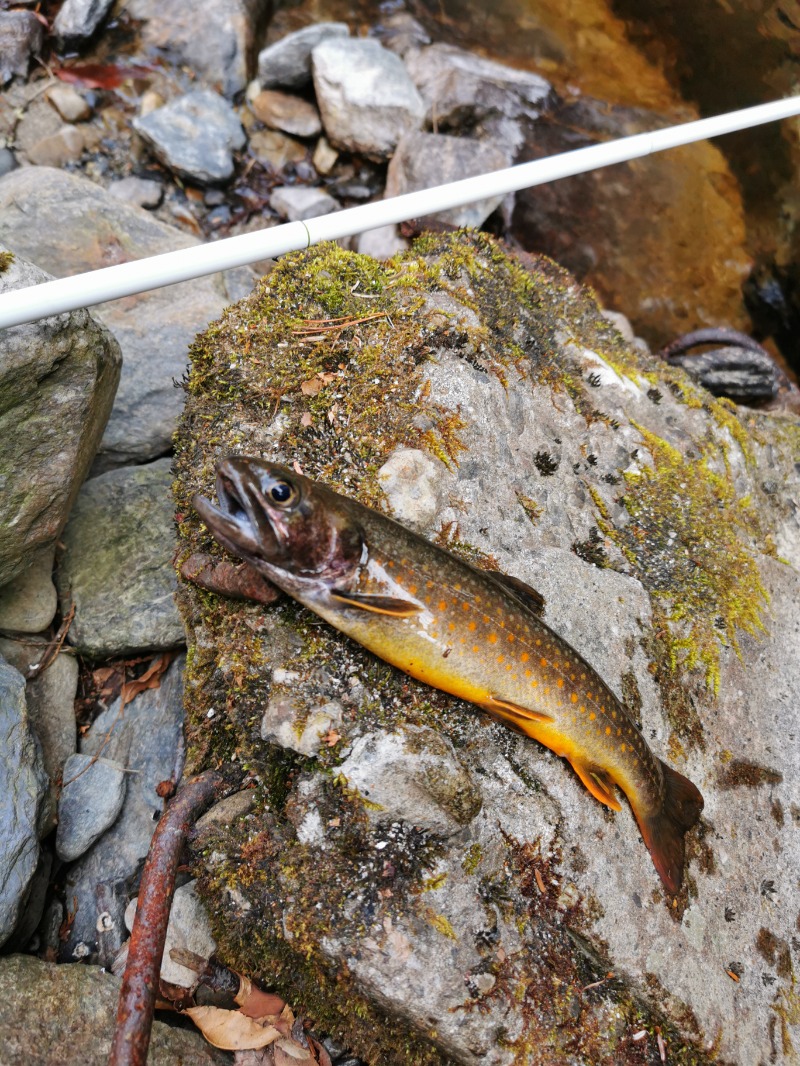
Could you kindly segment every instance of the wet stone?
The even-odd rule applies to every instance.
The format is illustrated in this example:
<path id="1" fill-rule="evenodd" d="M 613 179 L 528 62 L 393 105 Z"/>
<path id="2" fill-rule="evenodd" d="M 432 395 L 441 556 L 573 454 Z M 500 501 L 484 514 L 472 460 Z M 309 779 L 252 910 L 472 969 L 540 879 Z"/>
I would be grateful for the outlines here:
<path id="1" fill-rule="evenodd" d="M 339 209 L 340 205 L 336 200 L 322 189 L 302 186 L 283 186 L 275 189 L 272 193 L 270 199 L 270 206 L 280 215 L 290 221 L 303 220 L 330 213 Z"/>
<path id="2" fill-rule="evenodd" d="M 42 632 L 52 623 L 57 607 L 57 596 L 52 576 L 54 545 L 36 554 L 29 567 L 9 584 L 0 587 L 0 630 L 31 634 Z"/>
<path id="3" fill-rule="evenodd" d="M 326 137 L 321 137 L 315 147 L 312 159 L 313 164 L 318 173 L 325 175 L 329 174 L 335 165 L 339 155 L 338 151 L 331 146 Z"/>
<path id="4" fill-rule="evenodd" d="M 27 75 L 31 57 L 39 54 L 43 41 L 43 26 L 32 12 L 21 10 L 0 11 L 0 86 L 6 85 L 15 75 L 22 78 Z"/>
<path id="5" fill-rule="evenodd" d="M 181 987 L 192 987 L 197 980 L 198 972 L 175 961 L 170 954 L 174 950 L 192 953 L 207 962 L 217 947 L 212 934 L 207 910 L 197 894 L 197 881 L 190 881 L 176 889 L 170 910 L 160 974 L 162 980 Z M 132 930 L 139 898 L 133 899 L 126 910 L 125 922 L 128 929 Z"/>
<path id="6" fill-rule="evenodd" d="M 113 0 L 66 0 L 56 16 L 53 27 L 56 35 L 64 39 L 90 38 L 103 20 L 113 4 Z"/>
<path id="7" fill-rule="evenodd" d="M 312 53 L 314 85 L 326 135 L 331 143 L 379 160 L 391 155 L 404 132 L 421 127 L 426 107 L 399 57 L 371 39 L 340 38 L 325 41 L 317 46 Z"/>
<path id="8" fill-rule="evenodd" d="M 261 85 L 265 88 L 276 87 L 300 88 L 311 81 L 311 53 L 318 44 L 327 39 L 349 36 L 349 28 L 345 23 L 329 22 L 319 22 L 289 34 L 264 48 L 258 55 L 258 74 Z"/>
<path id="9" fill-rule="evenodd" d="M 63 537 L 65 549 L 58 575 L 59 591 L 63 605 L 74 604 L 76 610 L 68 639 L 83 654 L 96 659 L 176 646 L 184 641 L 183 629 L 173 599 L 175 577 L 171 562 L 175 539 L 171 498 L 171 459 L 163 459 L 141 467 L 127 467 L 108 472 L 86 482 L 78 496 Z"/>
<path id="10" fill-rule="evenodd" d="M 65 84 L 57 84 L 47 92 L 47 98 L 65 122 L 71 123 L 86 120 L 91 116 L 91 109 L 85 98 L 72 86 Z M 67 5 L 61 9 L 62 14 Z"/>
<path id="11" fill-rule="evenodd" d="M 0 853 L 0 944 L 6 941 L 13 931 L 22 912 L 39 859 L 39 818 L 46 788 L 46 778 L 41 765 L 41 756 L 31 727 L 25 699 L 25 681 L 20 673 L 0 658 L 0 840 L 4 841 Z"/>
<path id="12" fill-rule="evenodd" d="M 307 154 L 306 147 L 295 139 L 277 131 L 269 130 L 259 130 L 251 135 L 249 141 L 249 147 L 252 154 L 276 171 L 282 171 L 289 163 L 298 163 L 305 159 Z"/>
<path id="13" fill-rule="evenodd" d="M 151 838 L 165 803 L 155 790 L 161 781 L 179 779 L 182 767 L 183 683 L 184 657 L 179 655 L 163 676 L 159 688 L 143 692 L 126 705 L 122 716 L 118 700 L 99 716 L 81 742 L 81 753 L 88 756 L 98 755 L 125 766 L 128 771 L 125 801 L 118 819 L 71 868 L 67 878 L 66 892 L 68 900 L 76 897 L 78 905 L 76 916 L 63 951 L 66 961 L 83 957 L 109 966 L 124 937 L 124 912 L 131 895 L 130 886 L 147 854 Z M 109 930 L 102 936 L 97 927 L 98 918 L 104 911 L 110 915 Z"/>
<path id="14" fill-rule="evenodd" d="M 263 90 L 251 102 L 251 108 L 258 119 L 269 127 L 300 137 L 314 137 L 322 131 L 322 125 L 318 109 L 311 103 L 299 97 L 273 90 Z"/>
<path id="15" fill-rule="evenodd" d="M 160 181 L 131 176 L 114 182 L 109 186 L 108 193 L 113 197 L 146 209 L 150 209 L 158 207 L 162 201 L 165 189 Z"/>
<path id="16" fill-rule="evenodd" d="M 390 197 L 501 169 L 510 165 L 513 159 L 500 143 L 418 131 L 404 134 L 388 167 L 385 196 Z M 503 196 L 493 196 L 464 206 L 434 213 L 428 218 L 457 227 L 479 227 L 502 202 Z"/>
<path id="17" fill-rule="evenodd" d="M 0 959 L 0 1044 L 5 1062 L 41 1066 L 107 1066 L 121 981 L 96 967 L 81 965 L 55 965 L 21 954 Z M 175 1028 L 157 1019 L 154 1023 L 147 1061 L 150 1066 L 176 1066 L 181 1063 L 196 1066 L 222 1066 L 230 1061 L 230 1056 L 211 1047 L 197 1031 Z"/>
<path id="18" fill-rule="evenodd" d="M 125 766 L 106 758 L 95 759 L 85 754 L 73 754 L 65 763 L 63 772 L 64 782 L 58 809 L 58 825 L 56 837 L 56 853 L 62 861 L 71 862 L 83 855 L 91 846 L 116 820 L 124 802 L 126 783 Z"/>
<path id="19" fill-rule="evenodd" d="M 69 162 L 78 162 L 84 150 L 84 138 L 80 130 L 71 125 L 64 125 L 55 133 L 42 139 L 31 146 L 26 153 L 28 160 L 37 166 L 60 167 Z"/>
<path id="20" fill-rule="evenodd" d="M 169 168 L 202 184 L 224 183 L 232 176 L 234 167 L 232 152 L 243 147 L 246 139 L 240 122 L 232 107 L 219 95 L 208 90 L 196 90 L 181 97 L 146 115 L 134 119 L 133 126 L 152 148 L 158 158 Z"/>

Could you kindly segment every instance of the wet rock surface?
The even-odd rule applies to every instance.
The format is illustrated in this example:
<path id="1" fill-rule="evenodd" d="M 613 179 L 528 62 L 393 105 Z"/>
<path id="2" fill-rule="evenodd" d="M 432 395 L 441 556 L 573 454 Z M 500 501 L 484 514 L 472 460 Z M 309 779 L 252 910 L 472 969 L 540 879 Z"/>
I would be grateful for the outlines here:
<path id="1" fill-rule="evenodd" d="M 0 11 L 0 86 L 5 85 L 15 75 L 23 77 L 27 74 L 32 57 L 41 51 L 44 36 L 41 24 L 31 12 L 17 9 L 12 11 Z"/>
<path id="2" fill-rule="evenodd" d="M 341 37 L 326 40 L 316 46 L 311 54 L 315 90 L 327 138 L 335 145 L 379 159 L 391 156 L 403 132 L 421 127 L 424 114 L 424 104 L 401 60 L 374 40 Z"/>
<path id="3" fill-rule="evenodd" d="M 134 121 L 134 127 L 153 149 L 158 157 L 173 171 L 203 184 L 223 182 L 233 175 L 232 152 L 244 146 L 246 138 L 240 122 L 230 105 L 221 97 L 207 90 L 197 90 L 165 105 Z"/>
<path id="4" fill-rule="evenodd" d="M 132 894 L 133 882 L 144 860 L 164 802 L 155 789 L 161 781 L 179 779 L 182 765 L 183 679 L 184 658 L 178 657 L 164 676 L 158 689 L 143 692 L 125 706 L 123 716 L 117 700 L 97 719 L 81 742 L 81 754 L 87 756 L 100 755 L 124 766 L 128 772 L 125 803 L 117 820 L 70 869 L 67 879 L 67 896 L 78 900 L 78 909 L 63 951 L 66 961 L 82 959 L 110 965 L 125 936 L 124 913 Z M 102 936 L 98 929 L 98 917 L 106 912 L 109 916 Z"/>
<path id="5" fill-rule="evenodd" d="M 69 863 L 83 855 L 100 836 L 113 824 L 120 812 L 124 801 L 126 783 L 125 766 L 112 760 L 75 754 L 65 761 L 63 772 L 64 782 L 58 808 L 58 828 L 56 838 L 56 853 L 61 860 Z"/>
<path id="6" fill-rule="evenodd" d="M 54 545 L 38 553 L 32 553 L 30 565 L 17 578 L 0 588 L 0 630 L 36 634 L 47 628 L 55 616 L 57 605 L 57 596 L 52 577 Z"/>
<path id="7" fill-rule="evenodd" d="M 277 767 L 297 767 L 296 740 L 271 732 L 272 748 L 252 739 L 266 703 L 278 698 L 298 737 L 312 709 L 335 697 L 344 711 L 333 737 L 263 806 L 204 844 L 196 858 L 220 950 L 252 972 L 288 972 L 299 999 L 358 1052 L 380 1032 L 382 1062 L 411 1040 L 419 1062 L 583 1061 L 624 1062 L 635 1052 L 658 1056 L 655 1024 L 672 1055 L 710 1063 L 709 1043 L 721 1058 L 744 1063 L 769 1058 L 775 1012 L 786 1021 L 785 1039 L 797 1040 L 789 959 L 796 911 L 797 826 L 786 813 L 798 806 L 798 748 L 785 742 L 800 687 L 797 656 L 785 654 L 798 628 L 796 573 L 800 533 L 792 507 L 762 484 L 796 485 L 796 428 L 713 399 L 685 375 L 624 340 L 585 291 L 549 261 L 529 259 L 526 271 L 485 238 L 423 238 L 386 271 L 329 248 L 289 258 L 213 332 L 213 349 L 201 340 L 177 460 L 178 508 L 197 490 L 213 496 L 213 462 L 230 449 L 281 458 L 365 501 L 386 506 L 378 472 L 398 447 L 448 459 L 436 483 L 440 501 L 427 533 L 479 565 L 498 566 L 532 584 L 545 597 L 545 621 L 577 650 L 629 707 L 654 751 L 700 786 L 706 800 L 703 820 L 689 836 L 685 886 L 675 898 L 666 897 L 627 806 L 613 816 L 591 798 L 566 763 L 533 742 L 385 666 L 285 600 L 271 608 L 213 602 L 183 586 L 179 596 L 190 634 L 190 751 L 194 770 L 232 751 L 263 780 L 286 780 Z M 384 325 L 360 325 L 343 368 L 339 347 L 318 345 L 300 372 L 286 320 L 357 314 L 358 291 L 375 294 Z M 255 397 L 279 381 L 292 406 L 266 426 L 254 417 Z M 199 427 L 219 388 L 235 397 L 208 442 Z M 300 387 L 312 369 L 334 368 L 335 384 L 309 398 Z M 181 551 L 215 550 L 205 531 L 190 517 Z M 237 361 L 235 337 L 248 322 L 252 362 Z M 398 325 L 410 301 L 423 294 L 410 335 Z M 389 497 L 396 514 L 403 512 L 402 478 Z M 238 859 L 235 840 L 247 841 L 255 860 Z M 427 352 L 419 363 L 410 350 L 423 334 Z M 269 370 L 260 369 L 261 344 L 274 353 Z M 440 772 L 435 789 L 423 780 L 428 766 Z M 347 973 L 347 1010 L 341 1011 L 343 971 Z"/>
<path id="8" fill-rule="evenodd" d="M 43 1066 L 82 1062 L 87 1066 L 105 1066 L 108 1059 L 119 992 L 119 980 L 95 967 L 49 964 L 27 956 L 16 955 L 0 959 L 0 1045 L 9 1062 L 23 1062 Z M 172 1027 L 157 1020 L 153 1028 L 148 1061 L 153 1066 L 173 1066 L 191 1063 L 201 1066 L 219 1066 L 230 1061 L 229 1057 L 209 1046 L 198 1033 Z"/>
<path id="9" fill-rule="evenodd" d="M 4 330 L 0 342 L 0 394 L 0 533 L 0 587 L 23 572 L 35 552 L 52 546 L 63 527 L 71 505 L 91 463 L 109 415 L 120 372 L 120 348 L 110 334 L 83 310 Z M 19 256 L 0 274 L 0 291 L 6 292 L 47 280 L 47 275 Z M 14 181 L 13 172 L 0 182 Z"/>
<path id="10" fill-rule="evenodd" d="M 46 786 L 39 748 L 31 728 L 25 700 L 25 686 L 23 676 L 0 657 L 0 837 L 4 841 L 0 853 L 0 944 L 6 941 L 12 933 L 23 909 L 39 859 L 39 822 Z"/>
<path id="11" fill-rule="evenodd" d="M 277 87 L 301 88 L 311 81 L 312 73 L 311 55 L 314 48 L 324 40 L 349 37 L 349 28 L 346 23 L 328 22 L 318 22 L 282 37 L 265 48 L 258 55 L 258 74 L 260 83 L 264 88 Z"/>
<path id="12" fill-rule="evenodd" d="M 64 612 L 74 604 L 75 616 L 69 635 L 70 642 L 84 655 L 95 658 L 173 647 L 183 642 L 183 629 L 173 601 L 175 579 L 170 560 L 174 549 L 173 511 L 168 495 L 171 482 L 171 459 L 163 459 L 143 466 L 119 468 L 87 481 L 79 493 L 63 536 L 65 546 L 58 576 L 59 592 Z"/>
<path id="13" fill-rule="evenodd" d="M 200 279 L 101 306 L 92 313 L 102 320 L 120 344 L 123 360 L 121 383 L 97 459 L 97 471 L 132 462 L 145 462 L 169 451 L 181 403 L 180 393 L 173 385 L 185 372 L 187 348 L 198 328 L 220 313 L 231 298 L 228 287 L 235 283 L 235 270 L 221 277 Z M 13 172 L 0 181 L 0 214 L 3 231 L 11 247 L 58 277 L 196 244 L 197 239 L 153 217 L 150 213 L 119 202 L 89 180 L 48 168 L 38 167 Z M 29 337 L 29 333 L 10 331 L 9 336 Z M 29 222 L 32 216 L 39 220 L 34 228 Z M 17 327 L 27 332 L 38 327 Z M 0 284 L 10 276 L 0 275 Z M 55 498 L 63 498 L 63 487 Z"/>
<path id="14" fill-rule="evenodd" d="M 65 39 L 90 38 L 107 14 L 112 5 L 113 0 L 65 0 L 58 13 L 54 22 L 54 29 L 57 35 Z"/>

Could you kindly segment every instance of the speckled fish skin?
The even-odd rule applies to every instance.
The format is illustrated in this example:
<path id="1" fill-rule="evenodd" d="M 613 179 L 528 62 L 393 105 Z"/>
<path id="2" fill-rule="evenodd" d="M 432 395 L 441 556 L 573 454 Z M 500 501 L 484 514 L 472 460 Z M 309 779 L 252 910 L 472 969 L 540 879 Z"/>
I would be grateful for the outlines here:
<path id="1" fill-rule="evenodd" d="M 379 513 L 279 465 L 262 460 L 238 457 L 225 460 L 218 467 L 219 508 L 198 496 L 194 504 L 209 529 L 220 542 L 329 623 L 383 659 L 420 680 L 480 706 L 568 760 L 584 784 L 599 801 L 618 811 L 615 784 L 626 795 L 665 887 L 673 893 L 681 886 L 684 858 L 684 833 L 698 820 L 704 801 L 694 785 L 655 756 L 621 703 L 587 662 L 543 622 L 531 606 L 535 592 L 506 585 L 504 577 L 477 569 Z"/>

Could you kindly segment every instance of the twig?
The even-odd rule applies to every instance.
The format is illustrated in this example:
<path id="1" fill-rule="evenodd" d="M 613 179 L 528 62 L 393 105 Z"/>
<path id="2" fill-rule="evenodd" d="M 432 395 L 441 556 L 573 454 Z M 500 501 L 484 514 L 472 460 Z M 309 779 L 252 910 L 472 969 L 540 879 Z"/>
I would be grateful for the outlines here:
<path id="1" fill-rule="evenodd" d="M 128 959 L 120 991 L 116 1025 L 107 1066 L 146 1066 L 163 950 L 178 864 L 189 830 L 199 816 L 224 792 L 225 781 L 216 771 L 206 771 L 183 786 L 163 814 L 152 839 L 142 875 L 137 909 L 128 952 Z"/>
<path id="2" fill-rule="evenodd" d="M 38 664 L 30 668 L 26 676 L 27 681 L 33 680 L 51 664 L 61 650 L 75 615 L 75 605 L 72 604 L 52 642 L 47 645 L 44 655 Z"/>

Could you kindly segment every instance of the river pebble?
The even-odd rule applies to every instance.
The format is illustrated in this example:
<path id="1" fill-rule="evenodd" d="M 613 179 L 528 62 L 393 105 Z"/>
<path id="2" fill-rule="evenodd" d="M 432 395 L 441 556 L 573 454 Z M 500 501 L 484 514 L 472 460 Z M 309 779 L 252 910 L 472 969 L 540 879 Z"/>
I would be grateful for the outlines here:
<path id="1" fill-rule="evenodd" d="M 335 211 L 340 208 L 340 203 L 322 189 L 302 186 L 282 186 L 276 188 L 270 196 L 270 206 L 280 215 L 289 221 L 303 220 Z"/>
<path id="2" fill-rule="evenodd" d="M 291 33 L 269 45 L 260 52 L 258 58 L 258 77 L 263 88 L 278 87 L 301 88 L 311 81 L 311 53 L 318 44 L 327 39 L 345 37 L 349 36 L 349 28 L 345 23 L 333 22 L 319 22 Z"/>
<path id="3" fill-rule="evenodd" d="M 114 823 L 120 812 L 125 798 L 126 776 L 124 765 L 107 758 L 95 759 L 91 756 L 77 753 L 69 757 L 64 766 L 64 783 L 58 807 L 58 825 L 56 837 L 56 853 L 62 861 L 71 862 L 83 855 L 100 836 Z"/>

